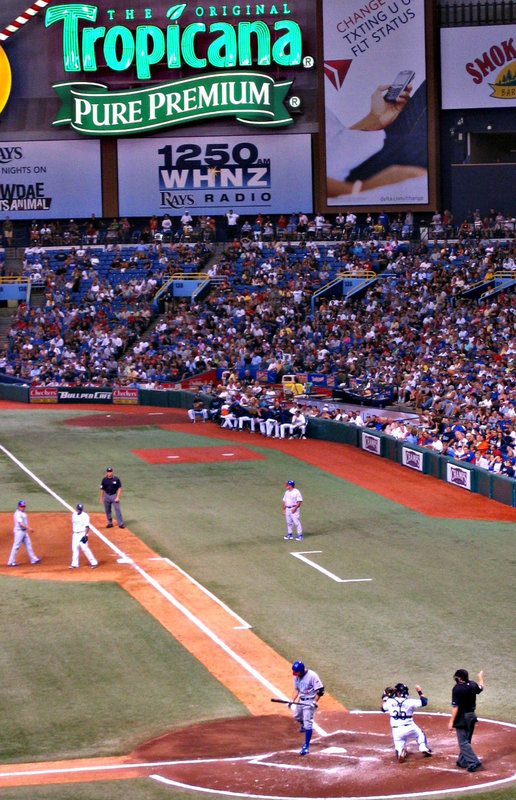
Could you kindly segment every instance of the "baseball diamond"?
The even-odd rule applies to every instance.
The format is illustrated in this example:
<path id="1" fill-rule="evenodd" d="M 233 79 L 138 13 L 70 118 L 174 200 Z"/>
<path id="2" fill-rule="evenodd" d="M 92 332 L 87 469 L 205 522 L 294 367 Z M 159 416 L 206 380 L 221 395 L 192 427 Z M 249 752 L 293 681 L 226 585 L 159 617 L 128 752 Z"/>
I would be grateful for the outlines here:
<path id="1" fill-rule="evenodd" d="M 422 677 L 430 703 L 417 715 L 434 753 L 426 760 L 414 747 L 402 765 L 394 757 L 389 719 L 379 711 L 348 711 L 352 690 L 335 692 L 334 679 L 300 630 L 291 654 L 288 647 L 280 654 L 256 632 L 217 596 L 219 591 L 209 591 L 180 565 L 160 547 L 151 547 L 136 532 L 140 527 L 128 497 L 125 513 L 126 529 L 106 531 L 104 513 L 90 512 L 90 539 L 99 567 L 92 571 L 87 564 L 70 571 L 70 512 L 74 503 L 71 485 L 58 484 L 34 462 L 13 452 L 13 442 L 3 437 L 0 457 L 4 467 L 29 480 L 31 520 L 36 532 L 45 531 L 34 543 L 42 560 L 36 571 L 27 561 L 13 571 L 6 566 L 12 539 L 12 510 L 0 512 L 0 578 L 32 583 L 48 581 L 73 585 L 116 584 L 140 605 L 226 688 L 241 704 L 248 715 L 234 714 L 226 718 L 175 721 L 169 728 L 126 749 L 84 758 L 6 762 L 0 765 L 0 787 L 46 784 L 144 778 L 177 798 L 180 791 L 272 798 L 381 798 L 425 795 L 463 796 L 463 790 L 510 786 L 516 778 L 516 723 L 481 717 L 474 737 L 485 767 L 472 775 L 456 768 L 457 744 L 447 729 L 449 697 L 440 705 L 435 702 L 430 680 L 431 666 Z M 374 456 L 331 443 L 322 451 L 320 441 L 298 440 L 292 461 L 292 443 L 280 439 L 259 444 L 260 459 L 218 464 L 204 461 L 199 435 L 207 445 L 233 442 L 231 430 L 212 430 L 210 426 L 190 426 L 186 412 L 174 411 L 174 422 L 158 418 L 150 422 L 151 409 L 121 409 L 108 417 L 90 407 L 87 415 L 69 406 L 58 416 L 73 426 L 74 436 L 85 437 L 97 420 L 106 436 L 124 430 L 124 413 L 131 417 L 132 429 L 126 445 L 119 444 L 116 461 L 123 466 L 125 485 L 131 488 L 134 464 L 138 470 L 174 470 L 175 480 L 191 486 L 195 469 L 233 470 L 252 469 L 267 468 L 275 473 L 270 488 L 271 506 L 277 494 L 277 474 L 300 476 L 311 506 L 316 502 L 304 469 L 321 469 L 341 480 L 367 487 L 379 462 Z M 375 489 L 422 514 L 482 520 L 516 520 L 516 510 L 472 494 L 465 508 L 463 491 L 389 462 L 382 463 L 382 487 Z M 309 754 L 300 759 L 302 738 L 286 702 L 292 694 L 292 657 L 299 655 L 319 670 L 326 689 L 316 716 Z M 152 428 L 148 446 L 156 448 L 157 437 L 177 437 L 177 444 L 194 443 L 200 460 L 175 464 L 143 458 L 144 448 L 138 425 Z M 81 498 L 89 510 L 98 496 L 95 475 L 97 455 L 93 439 L 91 499 L 81 482 Z M 375 691 L 380 694 L 394 669 L 378 664 L 375 669 L 380 679 Z M 315 514 L 306 513 L 305 537 L 315 537 Z M 252 434 L 238 432 L 239 448 L 255 448 Z M 271 530 L 267 546 L 278 558 L 279 536 Z M 204 545 L 215 554 L 212 538 L 205 538 Z M 45 510 L 50 492 L 55 510 Z M 284 579 L 288 580 L 288 562 L 283 560 Z M 347 669 L 352 669 L 351 658 L 346 654 Z M 176 548 L 178 532 L 171 526 Z M 65 462 L 71 453 L 58 454 Z M 248 492 L 246 504 L 255 502 Z M 281 559 L 290 559 L 280 548 Z M 255 625 L 254 615 L 244 614 Z M 270 523 L 276 525 L 274 509 Z"/>

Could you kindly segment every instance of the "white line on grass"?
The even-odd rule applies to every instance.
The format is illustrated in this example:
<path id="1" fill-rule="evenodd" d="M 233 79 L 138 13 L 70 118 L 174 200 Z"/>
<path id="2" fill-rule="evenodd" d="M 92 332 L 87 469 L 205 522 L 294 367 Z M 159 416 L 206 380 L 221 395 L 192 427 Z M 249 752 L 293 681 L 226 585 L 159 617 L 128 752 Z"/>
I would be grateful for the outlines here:
<path id="1" fill-rule="evenodd" d="M 114 764 L 96 764 L 84 766 L 64 767 L 32 768 L 22 770 L 3 772 L 1 770 L 10 766 L 6 764 L 0 765 L 0 781 L 5 778 L 82 773 L 95 772 L 99 771 L 108 772 L 112 770 L 142 769 L 172 766 L 179 766 L 195 764 L 207 764 L 213 762 L 247 760 L 250 758 L 259 758 L 259 756 L 238 756 L 234 757 L 226 757 L 181 759 L 167 760 L 168 761 L 137 762 Z M 273 752 L 269 754 L 265 754 L 260 757 L 268 757 L 273 755 Z"/>
<path id="2" fill-rule="evenodd" d="M 303 561 L 313 568 L 319 571 L 334 581 L 341 583 L 368 582 L 374 580 L 371 578 L 357 578 L 347 579 L 341 578 L 317 564 L 312 560 L 306 557 L 306 554 L 311 554 L 320 553 L 323 551 L 305 551 L 301 552 L 291 552 L 290 554 L 296 558 Z"/>
<path id="3" fill-rule="evenodd" d="M 471 792 L 473 788 L 477 790 L 500 786 L 512 782 L 515 776 L 487 782 L 483 784 L 477 784 L 473 787 L 471 785 L 455 788 L 414 792 L 408 792 L 385 795 L 380 794 L 363 796 L 347 795 L 335 796 L 332 800 L 402 800 L 406 798 L 416 798 L 435 797 L 466 792 Z M 149 778 L 170 786 L 202 793 L 242 798 L 253 798 L 263 800 L 293 800 L 292 795 L 280 795 L 253 793 L 248 793 L 217 789 L 190 784 L 167 778 L 157 774 L 150 774 Z M 295 800 L 314 800 L 314 798 L 297 795 Z"/>
<path id="4" fill-rule="evenodd" d="M 207 595 L 224 609 L 228 613 L 240 622 L 241 624 L 238 629 L 250 629 L 252 626 L 242 618 L 209 590 L 201 584 L 170 559 L 166 557 L 157 557 L 149 559 L 155 561 L 159 560 L 167 562 L 172 567 L 183 575 L 199 589 Z"/>
<path id="5" fill-rule="evenodd" d="M 270 692 L 281 699 L 289 700 L 286 695 L 243 658 L 231 648 L 201 620 L 180 602 L 154 578 L 150 575 L 132 559 L 130 559 L 131 565 L 141 576 L 147 582 L 218 646 Z M 66 508 L 73 512 L 73 508 L 48 486 L 1 444 L 0 449 L 30 477 L 42 488 Z M 130 558 L 94 526 L 90 528 L 115 552 L 124 559 Z M 314 729 L 322 736 L 327 736 L 326 732 L 314 721 Z"/>

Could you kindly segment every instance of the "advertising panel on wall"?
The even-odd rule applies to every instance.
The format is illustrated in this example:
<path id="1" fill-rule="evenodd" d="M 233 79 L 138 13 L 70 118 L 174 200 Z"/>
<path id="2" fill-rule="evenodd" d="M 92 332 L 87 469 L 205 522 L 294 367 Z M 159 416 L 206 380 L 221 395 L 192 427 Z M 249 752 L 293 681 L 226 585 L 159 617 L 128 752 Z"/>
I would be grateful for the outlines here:
<path id="1" fill-rule="evenodd" d="M 358 3 L 353 0 L 323 0 L 324 91 L 326 172 L 324 193 L 328 207 L 380 205 L 384 206 L 403 205 L 412 207 L 429 202 L 428 94 L 426 57 L 425 0 L 368 0 Z"/>
<path id="2" fill-rule="evenodd" d="M 306 139 L 287 146 L 283 133 L 310 135 L 318 131 L 317 84 L 317 27 L 316 0 L 286 0 L 280 3 L 252 3 L 216 4 L 209 0 L 194 0 L 172 4 L 167 0 L 133 0 L 127 5 L 100 0 L 91 3 L 32 0 L 3 0 L 0 6 L 0 141 L 102 139 L 103 213 L 115 206 L 116 166 L 108 138 L 166 136 L 182 145 L 197 136 L 206 157 L 209 143 L 201 140 L 208 136 L 216 146 L 230 135 L 256 147 L 256 134 L 277 134 L 283 145 L 259 144 L 270 151 L 271 185 L 254 187 L 251 173 L 242 175 L 243 186 L 235 183 L 229 205 L 252 203 L 255 210 L 280 211 L 279 166 L 272 167 L 272 160 L 286 162 L 291 197 L 297 192 L 299 170 L 311 182 L 311 170 L 295 160 L 300 153 L 309 166 L 312 152 L 306 153 Z M 214 212 L 227 207 L 225 200 L 204 202 L 205 211 Z M 121 170 L 120 197 L 128 200 L 125 163 Z M 52 209 L 34 209 L 40 216 L 61 214 L 55 196 Z M 89 199 L 83 203 L 82 216 L 101 211 Z M 271 195 L 271 200 L 251 199 L 251 191 L 256 187 Z M 165 202 L 146 206 L 146 213 L 167 207 Z M 296 198 L 296 208 L 302 201 L 303 210 L 313 210 L 304 197 Z M 76 164 L 75 158 L 62 153 L 63 163 Z M 158 176 L 157 193 L 165 191 L 164 180 Z M 83 189 L 87 185 L 79 171 L 77 184 Z M 115 212 L 130 215 L 127 203 Z M 235 194 L 240 188 L 246 197 L 238 202 Z M 96 171 L 99 162 L 92 160 L 90 174 Z M 82 215 L 68 208 L 63 216 Z M 202 210 L 198 197 L 192 206 Z M 211 177 L 219 181 L 215 167 Z M 65 186 L 61 194 L 68 199 Z"/>
<path id="3" fill-rule="evenodd" d="M 442 109 L 493 108 L 507 108 L 516 106 L 516 25 L 498 25 L 457 28 L 445 28 L 441 30 L 441 59 Z"/>
<path id="4" fill-rule="evenodd" d="M 181 213 L 187 208 L 193 216 L 199 214 L 222 214 L 231 210 L 239 213 L 241 225 L 247 213 L 251 224 L 258 210 L 267 213 L 281 213 L 286 210 L 311 212 L 313 208 L 312 194 L 311 141 L 308 133 L 285 137 L 271 135 L 236 137 L 228 136 L 191 138 L 187 137 L 135 139 L 118 139 L 119 206 L 121 215 L 138 216 L 156 213 Z"/>
<path id="5" fill-rule="evenodd" d="M 30 0 L 4 0 L 0 6 L 0 72 L 2 129 L 29 133 L 47 131 L 53 126 L 68 137 L 73 132 L 87 136 L 147 134 L 179 126 L 219 123 L 221 130 L 288 128 L 296 121 L 298 132 L 316 124 L 316 49 L 315 0 L 274 3 L 216 4 L 199 0 L 174 4 L 164 0 L 132 0 L 129 5 L 101 1 L 89 3 L 35 1 L 30 7 Z"/>
<path id="6" fill-rule="evenodd" d="M 0 215 L 7 215 L 13 220 L 72 218 L 94 214 L 100 217 L 102 212 L 100 163 L 100 145 L 98 140 L 40 141 L 0 141 Z M 63 169 L 63 165 L 70 165 L 74 168 Z"/>

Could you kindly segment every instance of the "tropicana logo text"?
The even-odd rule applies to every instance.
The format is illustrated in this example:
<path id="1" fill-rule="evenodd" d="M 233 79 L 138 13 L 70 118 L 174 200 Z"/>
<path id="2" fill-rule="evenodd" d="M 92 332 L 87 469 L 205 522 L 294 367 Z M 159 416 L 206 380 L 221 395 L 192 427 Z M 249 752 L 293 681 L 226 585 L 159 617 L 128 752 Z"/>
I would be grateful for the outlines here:
<path id="1" fill-rule="evenodd" d="M 53 85 L 63 104 L 54 125 L 69 124 L 81 133 L 93 135 L 130 133 L 150 131 L 212 116 L 231 115 L 248 124 L 273 126 L 290 124 L 292 120 L 283 101 L 292 81 L 276 81 L 264 72 L 246 71 L 255 64 L 262 68 L 274 64 L 285 67 L 296 67 L 302 63 L 302 32 L 298 23 L 292 19 L 288 3 L 267 5 L 196 6 L 193 13 L 195 20 L 182 27 L 180 21 L 187 7 L 186 3 L 170 6 L 165 15 L 169 23 L 162 27 L 154 23 L 152 9 L 141 10 L 142 20 L 136 20 L 134 10 L 119 11 L 109 10 L 105 13 L 105 24 L 93 26 L 98 16 L 98 6 L 84 4 L 66 4 L 53 6 L 46 10 L 45 26 L 62 25 L 63 64 L 66 73 L 97 72 L 99 62 L 117 74 L 134 68 L 139 80 L 146 81 L 152 78 L 152 68 L 158 66 L 171 71 L 171 82 L 113 92 L 103 84 L 72 81 Z M 221 70 L 173 80 L 173 71 L 184 67 L 200 71 L 210 68 Z M 125 13 L 126 22 L 132 21 L 134 26 L 125 25 L 117 18 Z M 232 23 L 224 20 L 229 16 L 236 20 Z"/>

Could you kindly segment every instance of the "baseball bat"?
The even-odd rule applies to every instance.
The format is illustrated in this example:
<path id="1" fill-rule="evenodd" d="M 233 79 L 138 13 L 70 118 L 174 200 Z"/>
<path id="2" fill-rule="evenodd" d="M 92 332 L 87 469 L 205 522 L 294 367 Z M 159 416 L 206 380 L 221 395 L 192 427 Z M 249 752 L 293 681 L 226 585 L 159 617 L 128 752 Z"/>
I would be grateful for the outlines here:
<path id="1" fill-rule="evenodd" d="M 299 705 L 303 706 L 307 704 L 298 702 L 279 699 L 275 698 L 271 698 L 271 702 L 280 703 L 284 704 Z"/>

